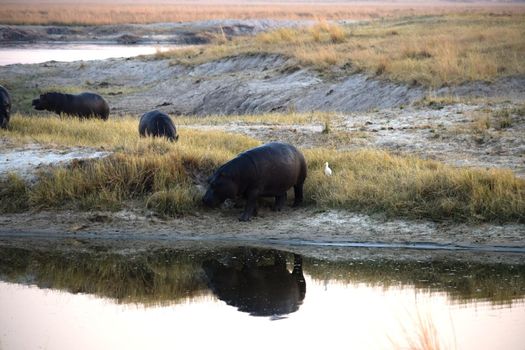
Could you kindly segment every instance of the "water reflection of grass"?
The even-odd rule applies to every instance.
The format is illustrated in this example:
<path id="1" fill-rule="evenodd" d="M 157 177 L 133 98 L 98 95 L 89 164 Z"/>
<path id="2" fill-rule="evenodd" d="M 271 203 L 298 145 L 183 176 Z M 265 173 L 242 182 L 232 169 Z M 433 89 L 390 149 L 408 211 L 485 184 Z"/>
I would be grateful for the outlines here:
<path id="1" fill-rule="evenodd" d="M 349 283 L 363 283 L 373 286 L 393 287 L 400 286 L 413 286 L 417 289 L 433 292 L 446 292 L 449 297 L 458 302 L 469 302 L 477 300 L 486 300 L 496 304 L 508 304 L 517 299 L 523 299 L 525 295 L 525 265 L 485 264 L 450 261 L 415 262 L 386 260 L 341 262 L 331 262 L 305 259 L 305 270 L 316 280 L 334 280 Z"/>
<path id="2" fill-rule="evenodd" d="M 183 252 L 175 252 L 168 250 L 159 250 L 149 254 L 135 254 L 129 255 L 117 253 L 97 252 L 63 252 L 41 251 L 21 249 L 0 249 L 0 275 L 9 281 L 34 284 L 42 288 L 49 288 L 63 290 L 73 293 L 81 293 L 92 294 L 113 299 L 120 303 L 138 303 L 149 305 L 177 303 L 188 298 L 194 298 L 206 294 L 206 287 L 201 274 L 200 266 L 192 258 Z"/>
<path id="3" fill-rule="evenodd" d="M 81 251 L 59 251 L 0 247 L 0 278 L 12 282 L 36 284 L 40 287 L 64 290 L 73 293 L 86 293 L 114 299 L 118 302 L 151 305 L 178 303 L 208 293 L 201 262 L 211 257 L 239 262 L 246 253 L 242 248 L 214 249 L 207 248 L 191 249 L 159 248 L 138 253 L 109 251 L 105 246 L 95 246 Z M 386 288 L 400 286 L 432 292 L 444 292 L 456 302 L 489 301 L 495 304 L 510 304 L 525 297 L 525 265 L 485 264 L 447 261 L 415 262 L 383 260 L 363 260 L 332 262 L 305 257 L 303 266 L 306 273 L 312 276 L 314 280 L 333 280 L 350 284 L 362 283 Z M 273 254 L 270 249 L 260 255 Z"/>

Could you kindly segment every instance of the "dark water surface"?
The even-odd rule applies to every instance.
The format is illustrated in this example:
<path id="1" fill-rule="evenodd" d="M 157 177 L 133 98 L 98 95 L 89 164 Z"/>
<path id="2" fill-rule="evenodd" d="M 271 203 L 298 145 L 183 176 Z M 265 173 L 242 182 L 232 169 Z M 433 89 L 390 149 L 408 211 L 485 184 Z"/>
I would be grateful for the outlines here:
<path id="1" fill-rule="evenodd" d="M 231 246 L 182 248 L 177 246 L 118 250 L 97 246 L 79 249 L 41 249 L 0 247 L 0 349 L 158 349 L 191 348 L 266 349 L 270 348 L 377 349 L 398 349 L 417 344 L 426 336 L 432 348 L 483 349 L 525 349 L 525 262 L 519 255 L 511 264 L 481 257 L 475 262 L 429 254 L 426 259 L 400 260 L 373 255 L 353 254 L 355 247 L 310 254 L 301 251 Z"/>

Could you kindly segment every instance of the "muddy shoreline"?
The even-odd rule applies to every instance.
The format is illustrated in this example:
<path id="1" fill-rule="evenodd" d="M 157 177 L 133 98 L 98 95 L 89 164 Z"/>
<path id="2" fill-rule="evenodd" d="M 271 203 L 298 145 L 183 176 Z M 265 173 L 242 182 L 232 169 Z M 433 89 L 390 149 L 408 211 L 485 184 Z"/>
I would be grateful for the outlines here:
<path id="1" fill-rule="evenodd" d="M 71 43 L 122 44 L 164 44 L 197 45 L 211 42 L 218 35 L 227 38 L 243 35 L 254 35 L 267 30 L 285 27 L 295 27 L 309 25 L 314 21 L 284 20 L 238 20 L 232 19 L 230 20 L 212 20 L 189 22 L 160 23 L 146 24 L 92 25 L 0 25 L 0 38 L 3 45 L 14 45 L 22 43 L 53 43 L 58 44 Z"/>
<path id="2" fill-rule="evenodd" d="M 386 219 L 380 216 L 372 216 L 337 210 L 320 211 L 309 208 L 296 209 L 288 208 L 278 214 L 267 208 L 262 208 L 258 217 L 247 223 L 239 222 L 237 218 L 239 210 L 234 208 L 215 211 L 197 211 L 192 215 L 171 219 L 160 218 L 150 212 L 130 209 L 118 212 L 95 212 L 53 211 L 0 215 L 0 242 L 1 246 L 37 247 L 51 247 L 62 241 L 72 249 L 87 249 L 100 243 L 109 249 L 124 250 L 128 249 L 139 250 L 147 246 L 192 244 L 197 245 L 212 245 L 217 244 L 271 247 L 295 251 L 313 251 L 323 254 L 335 250 L 351 254 L 373 254 L 378 257 L 399 254 L 405 259 L 415 256 L 451 255 L 465 257 L 473 257 L 479 254 L 499 256 L 503 259 L 513 259 L 525 255 L 525 236 L 523 225 L 515 224 L 466 224 L 447 222 L 440 223 L 421 220 Z"/>

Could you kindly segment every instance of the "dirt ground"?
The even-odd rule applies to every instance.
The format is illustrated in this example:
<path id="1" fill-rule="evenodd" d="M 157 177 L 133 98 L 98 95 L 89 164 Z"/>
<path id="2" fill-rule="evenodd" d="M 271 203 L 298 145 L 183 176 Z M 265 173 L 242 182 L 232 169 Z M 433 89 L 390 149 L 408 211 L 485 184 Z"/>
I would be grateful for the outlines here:
<path id="1" fill-rule="evenodd" d="M 289 142 L 302 148 L 323 147 L 345 150 L 364 148 L 383 149 L 395 154 L 413 156 L 441 161 L 454 166 L 511 169 L 518 177 L 525 177 L 525 116 L 512 115 L 510 127 L 498 128 L 498 121 L 491 117 L 495 112 L 520 107 L 521 105 L 507 102 L 488 105 L 475 103 L 471 104 L 452 104 L 435 109 L 423 107 L 392 108 L 369 112 L 338 113 L 328 120 L 329 131 L 324 130 L 327 122 L 322 122 L 288 125 L 280 125 L 269 123 L 259 124 L 234 122 L 221 125 L 206 125 L 182 126 L 206 130 L 212 129 L 244 134 L 265 142 L 276 141 Z M 489 118 L 490 128 L 479 130 L 479 122 L 485 123 L 485 118 Z"/>

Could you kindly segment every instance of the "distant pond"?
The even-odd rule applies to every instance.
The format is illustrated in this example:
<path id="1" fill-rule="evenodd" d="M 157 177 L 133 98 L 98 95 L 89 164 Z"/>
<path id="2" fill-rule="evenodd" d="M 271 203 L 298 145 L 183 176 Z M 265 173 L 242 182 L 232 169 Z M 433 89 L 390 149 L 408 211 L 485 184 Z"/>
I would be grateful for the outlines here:
<path id="1" fill-rule="evenodd" d="M 64 62 L 98 60 L 112 58 L 124 58 L 137 56 L 154 54 L 158 51 L 164 52 L 170 49 L 179 48 L 182 46 L 137 45 L 90 44 L 65 44 L 27 44 L 4 46 L 0 46 L 0 65 L 41 63 L 51 61 Z"/>
<path id="2" fill-rule="evenodd" d="M 213 249 L 160 247 L 140 251 L 116 252 L 104 249 L 74 251 L 0 247 L 0 348 L 4 350 L 19 349 L 269 349 L 401 349 L 419 344 L 425 336 L 438 349 L 523 349 L 525 335 L 525 265 L 515 264 L 462 262 L 436 259 L 431 261 L 398 261 L 381 258 L 323 260 L 287 251 L 249 247 L 224 247 Z"/>

